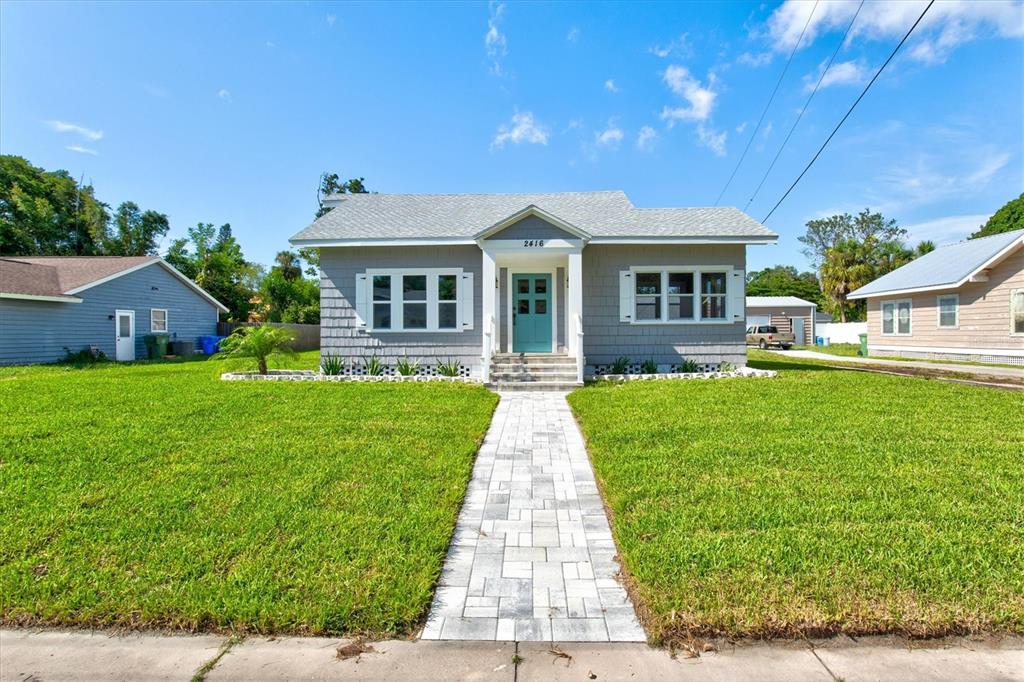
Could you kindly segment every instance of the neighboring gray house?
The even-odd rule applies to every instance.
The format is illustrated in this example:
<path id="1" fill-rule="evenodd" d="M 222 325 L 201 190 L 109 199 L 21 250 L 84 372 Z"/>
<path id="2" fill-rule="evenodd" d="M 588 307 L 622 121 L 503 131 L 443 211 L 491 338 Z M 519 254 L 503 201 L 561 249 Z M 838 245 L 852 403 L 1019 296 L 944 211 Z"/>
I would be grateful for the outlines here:
<path id="1" fill-rule="evenodd" d="M 129 360 L 145 357 L 143 336 L 155 332 L 167 333 L 175 340 L 195 340 L 198 336 L 215 334 L 219 313 L 227 309 L 197 285 L 157 256 L 137 257 L 0 257 L 0 364 L 19 364 L 51 362 L 64 358 L 67 353 L 95 347 L 112 359 Z"/>
<path id="2" fill-rule="evenodd" d="M 556 377 L 558 368 L 569 371 L 574 384 L 586 373 L 600 373 L 622 355 L 635 365 L 650 359 L 668 372 L 685 357 L 702 365 L 745 364 L 744 309 L 745 248 L 749 244 L 774 243 L 778 236 L 736 208 L 636 208 L 622 191 L 531 194 L 397 195 L 377 194 L 331 195 L 324 204 L 332 210 L 290 239 L 293 245 L 321 249 L 321 351 L 351 358 L 375 355 L 391 367 L 402 356 L 429 363 L 450 358 L 461 362 L 466 374 L 500 382 L 516 375 L 535 380 L 541 363 Z"/>

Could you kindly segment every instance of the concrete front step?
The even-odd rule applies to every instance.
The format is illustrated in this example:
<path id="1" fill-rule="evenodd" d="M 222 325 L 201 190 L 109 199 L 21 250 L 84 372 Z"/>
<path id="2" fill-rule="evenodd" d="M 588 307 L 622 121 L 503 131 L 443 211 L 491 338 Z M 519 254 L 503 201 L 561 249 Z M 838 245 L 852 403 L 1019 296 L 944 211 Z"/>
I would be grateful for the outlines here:
<path id="1" fill-rule="evenodd" d="M 540 375 L 493 372 L 490 376 L 492 381 L 537 383 L 538 382 L 576 382 L 576 372 L 549 373 Z"/>
<path id="2" fill-rule="evenodd" d="M 532 365 L 569 364 L 575 366 L 575 359 L 565 355 L 557 354 L 505 353 L 495 354 L 492 358 L 492 362 L 496 364 L 506 364 L 511 363 L 523 365 Z"/>
<path id="3" fill-rule="evenodd" d="M 555 364 L 533 365 L 526 365 L 511 363 L 495 363 L 491 365 L 492 372 L 519 373 L 557 373 L 568 372 L 574 374 L 576 373 L 576 364 Z"/>
<path id="4" fill-rule="evenodd" d="M 502 391 L 570 391 L 582 386 L 582 384 L 574 381 L 496 381 L 486 385 L 492 389 Z"/>

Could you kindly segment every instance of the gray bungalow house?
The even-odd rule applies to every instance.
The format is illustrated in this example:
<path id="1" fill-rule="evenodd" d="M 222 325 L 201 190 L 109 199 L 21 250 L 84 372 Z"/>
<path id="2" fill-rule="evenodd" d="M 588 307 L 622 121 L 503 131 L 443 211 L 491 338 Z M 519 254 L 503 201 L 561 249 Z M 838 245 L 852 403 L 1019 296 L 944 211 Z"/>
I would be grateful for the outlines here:
<path id="1" fill-rule="evenodd" d="M 517 379 L 580 382 L 586 373 L 603 373 L 618 357 L 627 357 L 633 365 L 652 360 L 663 371 L 672 371 L 684 358 L 714 368 L 724 362 L 745 365 L 744 308 L 745 246 L 775 242 L 778 236 L 736 208 L 636 208 L 622 191 L 564 193 L 419 195 L 359 194 L 331 195 L 324 203 L 332 210 L 290 239 L 296 247 L 318 247 L 321 255 L 321 351 L 351 358 L 376 356 L 390 367 L 403 356 L 431 364 L 436 360 L 458 359 L 465 374 L 500 384 Z"/>
<path id="2" fill-rule="evenodd" d="M 0 257 L 0 364 L 22 364 L 51 362 L 64 358 L 67 353 L 95 347 L 112 359 L 129 360 L 145 357 L 143 336 L 152 333 L 166 333 L 178 340 L 195 340 L 198 336 L 215 334 L 219 313 L 228 309 L 158 256 L 137 257 Z"/>

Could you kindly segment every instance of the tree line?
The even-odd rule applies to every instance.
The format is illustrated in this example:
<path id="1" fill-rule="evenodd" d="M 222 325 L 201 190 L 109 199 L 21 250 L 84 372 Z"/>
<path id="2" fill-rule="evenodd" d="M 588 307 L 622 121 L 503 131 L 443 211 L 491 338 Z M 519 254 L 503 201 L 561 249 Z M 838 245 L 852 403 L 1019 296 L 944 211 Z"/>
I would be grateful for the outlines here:
<path id="1" fill-rule="evenodd" d="M 218 226 L 201 222 L 187 230 L 186 236 L 173 240 L 162 254 L 161 243 L 171 228 L 167 215 L 151 209 L 144 210 L 132 201 L 122 201 L 115 210 L 97 198 L 93 186 L 76 180 L 65 170 L 47 171 L 18 156 L 0 154 L 0 256 L 135 256 L 160 255 L 171 265 L 198 284 L 229 308 L 229 321 L 259 321 L 319 324 L 319 255 L 316 249 L 280 250 L 269 269 L 246 258 L 228 223 Z M 366 192 L 363 177 L 342 181 L 337 173 L 324 174 L 319 182 L 317 218 L 329 211 L 322 199 L 326 194 Z"/>

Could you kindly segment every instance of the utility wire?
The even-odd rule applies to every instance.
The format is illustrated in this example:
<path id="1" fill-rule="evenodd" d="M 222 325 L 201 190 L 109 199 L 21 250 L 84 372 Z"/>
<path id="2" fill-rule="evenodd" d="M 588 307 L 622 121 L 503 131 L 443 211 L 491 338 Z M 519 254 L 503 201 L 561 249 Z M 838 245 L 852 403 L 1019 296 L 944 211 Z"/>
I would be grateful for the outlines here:
<path id="1" fill-rule="evenodd" d="M 808 108 L 838 53 L 845 43 L 856 20 L 866 0 L 861 1 L 842 38 L 837 45 L 820 77 L 787 134 L 776 154 L 757 187 L 744 207 L 744 213 L 748 209 L 772 171 L 782 152 L 786 146 L 802 117 Z"/>
<path id="2" fill-rule="evenodd" d="M 766 222 L 791 192 L 819 157 L 830 141 L 866 94 L 870 88 L 919 24 L 936 0 L 930 0 L 929 4 L 925 7 L 921 14 L 875 74 L 825 141 L 814 156 L 796 179 L 761 222 Z"/>
<path id="3" fill-rule="evenodd" d="M 818 0 L 816 0 L 803 29 L 769 98 L 755 128 L 746 145 L 734 169 L 722 189 L 715 202 L 715 206 L 718 206 L 723 196 L 733 180 L 748 152 L 778 91 L 800 45 L 818 4 Z"/>

